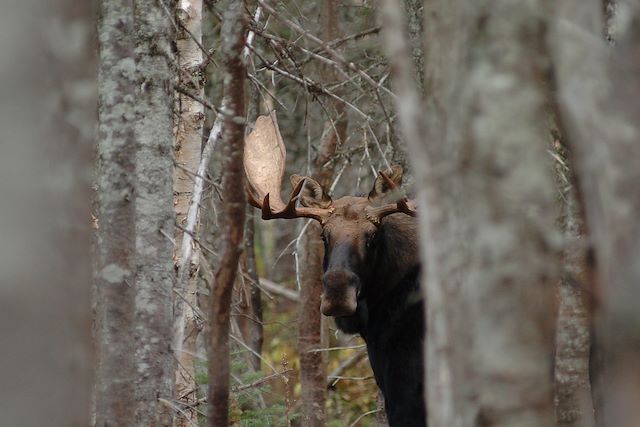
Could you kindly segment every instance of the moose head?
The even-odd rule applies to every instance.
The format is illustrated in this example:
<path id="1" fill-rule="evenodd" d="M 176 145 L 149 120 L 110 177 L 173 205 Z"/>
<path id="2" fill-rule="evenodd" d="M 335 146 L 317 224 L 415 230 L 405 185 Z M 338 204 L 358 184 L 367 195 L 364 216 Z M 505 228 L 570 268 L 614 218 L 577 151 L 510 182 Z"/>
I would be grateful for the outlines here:
<path id="1" fill-rule="evenodd" d="M 324 315 L 337 317 L 353 315 L 356 311 L 363 282 L 371 274 L 378 232 L 386 216 L 396 213 L 416 216 L 415 204 L 402 195 L 400 188 L 403 172 L 402 168 L 396 165 L 378 175 L 372 189 L 366 197 L 345 196 L 334 201 L 323 187 L 312 178 L 296 175 L 291 176 L 292 191 L 286 203 L 280 198 L 280 187 L 283 175 L 286 152 L 274 111 L 268 116 L 259 116 L 254 129 L 246 139 L 244 163 L 248 184 L 249 203 L 262 211 L 262 218 L 266 220 L 278 218 L 312 218 L 322 225 L 322 236 L 325 246 L 323 289 L 321 310 Z"/>

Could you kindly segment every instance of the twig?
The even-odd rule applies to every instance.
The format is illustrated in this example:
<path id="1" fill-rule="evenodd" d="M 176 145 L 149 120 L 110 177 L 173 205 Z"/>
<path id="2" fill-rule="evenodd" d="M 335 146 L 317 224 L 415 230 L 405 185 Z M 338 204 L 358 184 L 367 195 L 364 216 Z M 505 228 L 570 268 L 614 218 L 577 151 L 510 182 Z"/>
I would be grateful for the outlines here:
<path id="1" fill-rule="evenodd" d="M 181 293 L 176 289 L 173 289 L 173 292 L 193 310 L 194 314 L 205 322 L 207 322 L 207 317 L 198 307 L 193 305 L 186 297 L 186 296 Z"/>
<path id="2" fill-rule="evenodd" d="M 325 42 L 309 32 L 296 23 L 286 18 L 263 0 L 257 0 L 259 4 L 265 8 L 274 18 L 298 32 L 309 40 L 317 44 L 337 61 L 347 68 L 361 76 L 364 80 L 366 82 L 374 88 L 382 90 L 395 99 L 396 95 L 384 86 L 381 86 L 367 74 L 358 68 L 354 63 L 349 61 L 338 52 L 326 44 Z"/>
<path id="3" fill-rule="evenodd" d="M 191 420 L 191 417 L 182 409 L 172 402 L 166 399 L 162 398 L 158 398 L 158 401 L 163 404 L 169 407 L 179 413 L 187 420 L 188 420 L 191 425 L 195 427 L 199 427 Z"/>
<path id="4" fill-rule="evenodd" d="M 296 302 L 300 302 L 300 297 L 298 292 L 294 291 L 276 283 L 264 278 L 259 278 L 260 285 L 267 290 L 272 293 L 286 298 L 292 301 Z"/>
<path id="5" fill-rule="evenodd" d="M 248 72 L 248 75 L 249 79 L 261 89 L 265 91 L 284 111 L 288 111 L 287 107 L 273 94 L 269 90 L 263 83 L 252 74 Z"/>
<path id="6" fill-rule="evenodd" d="M 309 92 L 315 94 L 323 94 L 331 97 L 343 103 L 354 111 L 366 120 L 373 121 L 373 119 L 350 102 L 344 99 L 317 83 L 307 77 L 301 78 L 291 73 L 276 66 L 269 62 L 251 47 L 249 48 L 262 60 L 265 67 L 283 76 L 288 78 L 301 85 Z"/>
<path id="7" fill-rule="evenodd" d="M 366 344 L 360 344 L 362 345 L 348 346 L 343 346 L 315 349 L 307 351 L 309 353 L 323 352 L 330 351 L 344 350 L 353 349 L 359 349 L 366 348 Z"/>
<path id="8" fill-rule="evenodd" d="M 246 271 L 242 270 L 240 270 L 241 276 L 242 281 L 243 279 L 243 285 L 245 279 L 249 281 L 253 286 L 255 286 L 269 298 L 269 299 L 274 300 L 275 298 L 263 287 L 261 283 L 257 283 Z"/>
<path id="9" fill-rule="evenodd" d="M 235 392 L 237 392 L 258 386 L 274 378 L 282 376 L 294 371 L 293 369 L 289 369 L 274 373 L 256 380 L 251 383 L 233 387 L 232 390 Z"/>
<path id="10" fill-rule="evenodd" d="M 161 234 L 165 237 L 171 242 L 174 247 L 176 246 L 176 242 L 174 238 L 173 237 L 168 235 L 164 230 L 160 229 L 159 230 L 160 234 Z"/>
<path id="11" fill-rule="evenodd" d="M 364 413 L 359 416 L 354 422 L 349 425 L 349 427 L 353 427 L 357 425 L 360 420 L 366 416 L 380 412 L 381 409 L 376 409 Z"/>
<path id="12" fill-rule="evenodd" d="M 246 45 L 243 51 L 243 55 L 245 62 L 249 56 L 250 51 L 249 50 L 249 46 L 251 46 L 253 42 L 255 35 L 255 30 L 250 30 L 247 36 L 246 41 Z M 253 19 L 258 26 L 262 13 L 262 6 L 257 6 Z"/>
<path id="13" fill-rule="evenodd" d="M 257 357 L 269 367 L 274 373 L 278 373 L 278 372 L 269 361 L 265 359 L 262 355 L 258 353 L 249 346 L 242 340 L 238 337 L 230 333 L 229 336 L 231 338 L 243 347 L 249 351 Z"/>
<path id="14" fill-rule="evenodd" d="M 336 376 L 329 376 L 326 378 L 333 379 L 343 380 L 362 381 L 369 380 L 375 378 L 371 375 L 367 376 L 356 377 Z"/>
<path id="15" fill-rule="evenodd" d="M 328 378 L 333 376 L 333 379 L 327 382 L 327 388 L 330 389 L 334 388 L 337 383 L 340 380 L 336 378 L 341 376 L 346 370 L 354 366 L 366 357 L 366 349 L 362 348 L 357 351 L 354 355 L 344 361 L 335 369 L 329 374 Z"/>
<path id="16" fill-rule="evenodd" d="M 193 93 L 181 84 L 178 83 L 174 85 L 174 89 L 178 92 L 190 98 L 204 106 L 206 108 L 218 114 L 222 114 L 222 111 L 217 107 L 212 104 L 206 100 Z"/>
<path id="17" fill-rule="evenodd" d="M 195 243 L 201 248 L 210 254 L 217 258 L 219 257 L 219 254 L 200 241 L 195 235 L 194 233 L 186 229 L 179 224 L 175 222 L 175 227 L 179 229 L 184 233 L 190 235 L 194 243 Z"/>
<path id="18" fill-rule="evenodd" d="M 202 198 L 204 186 L 204 175 L 214 151 L 215 146 L 222 133 L 223 123 L 223 115 L 218 115 L 209 136 L 201 155 L 200 163 L 196 174 L 194 186 L 187 214 L 187 223 L 183 230 L 184 232 L 180 254 L 178 270 L 178 280 L 176 286 L 177 292 L 183 292 L 186 287 L 186 281 L 188 280 L 187 267 L 191 261 L 193 250 L 194 235 L 199 213 L 200 202 Z M 174 312 L 175 314 L 173 348 L 176 355 L 181 354 L 184 336 L 184 329 L 186 322 L 186 317 L 182 306 L 183 300 L 178 298 L 175 303 Z M 227 102 L 225 98 L 222 103 L 223 109 L 225 109 Z"/>

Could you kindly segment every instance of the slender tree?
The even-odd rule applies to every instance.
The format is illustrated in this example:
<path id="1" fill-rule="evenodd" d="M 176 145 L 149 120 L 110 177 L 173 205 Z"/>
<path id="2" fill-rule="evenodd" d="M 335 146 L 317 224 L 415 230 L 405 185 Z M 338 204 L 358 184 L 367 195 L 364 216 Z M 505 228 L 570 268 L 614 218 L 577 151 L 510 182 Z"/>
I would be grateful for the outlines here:
<path id="1" fill-rule="evenodd" d="M 564 267 L 562 277 L 558 285 L 558 311 L 556 332 L 554 373 L 555 381 L 556 422 L 558 427 L 581 426 L 592 426 L 594 422 L 589 376 L 589 365 L 591 337 L 591 321 L 592 295 L 590 291 L 586 254 L 586 234 L 576 195 L 571 172 L 563 145 L 556 140 L 553 147 L 556 161 L 556 178 L 562 209 L 559 221 L 563 229 L 566 243 L 563 258 Z"/>
<path id="2" fill-rule="evenodd" d="M 262 352 L 262 348 L 264 336 L 263 323 L 263 313 L 262 290 L 258 287 L 259 279 L 257 268 L 255 245 L 255 208 L 247 204 L 244 236 L 245 236 L 243 259 L 243 267 L 248 277 L 249 286 L 246 293 L 246 317 L 244 323 L 243 334 L 247 343 L 253 351 L 251 355 L 251 368 L 255 371 L 260 371 L 261 361 L 259 356 Z M 249 123 L 254 123 L 259 113 L 259 94 L 258 90 L 255 86 L 251 86 L 247 116 Z M 258 16 L 258 12 L 254 15 Z"/>
<path id="3" fill-rule="evenodd" d="M 209 352 L 209 362 L 208 424 L 217 427 L 228 427 L 229 369 L 229 321 L 231 297 L 242 246 L 246 201 L 244 185 L 243 153 L 244 145 L 245 90 L 244 86 L 246 69 L 243 62 L 242 53 L 245 43 L 246 18 L 244 14 L 244 1 L 231 1 L 224 14 L 222 30 L 223 83 L 226 102 L 222 151 L 222 166 L 223 170 L 222 191 L 224 195 L 222 219 L 222 254 L 211 293 Z"/>
<path id="4" fill-rule="evenodd" d="M 98 164 L 97 180 L 98 224 L 95 267 L 96 275 L 96 338 L 97 364 L 95 394 L 95 426 L 105 426 L 115 422 L 130 425 L 134 424 L 135 408 L 134 381 L 135 376 L 133 327 L 135 298 L 135 217 L 136 189 L 135 176 L 136 144 L 134 128 L 135 122 L 135 99 L 136 77 L 134 55 L 133 0 L 104 0 L 102 5 L 98 31 L 100 46 Z"/>
<path id="5" fill-rule="evenodd" d="M 320 225 L 311 221 L 300 243 L 301 255 L 300 263 L 302 267 L 300 273 L 301 290 L 300 295 L 301 302 L 298 341 L 298 349 L 300 357 L 300 371 L 302 415 L 305 424 L 312 426 L 323 426 L 325 421 L 326 377 L 326 355 L 322 352 L 313 351 L 323 347 L 322 317 L 320 313 L 320 303 L 321 299 L 324 249 L 320 234 Z M 346 140 L 347 121 L 343 102 L 330 102 L 332 117 L 327 118 L 319 150 L 312 166 L 312 177 L 325 188 L 330 188 L 334 173 L 335 163 L 327 165 L 335 155 L 337 147 Z M 329 41 L 337 39 L 339 35 L 339 9 L 337 0 L 325 0 L 322 4 L 323 39 Z M 332 67 L 322 67 L 330 80 L 338 80 L 338 75 Z"/>
<path id="6" fill-rule="evenodd" d="M 199 332 L 199 326 L 193 309 L 197 304 L 196 296 L 197 286 L 197 274 L 200 257 L 199 251 L 192 248 L 185 249 L 182 244 L 183 230 L 186 224 L 197 171 L 199 166 L 205 114 L 203 104 L 190 96 L 176 93 L 176 107 L 178 115 L 176 134 L 174 184 L 174 207 L 178 226 L 175 232 L 175 261 L 178 266 L 177 296 L 174 301 L 174 349 L 177 362 L 176 371 L 176 400 L 192 405 L 198 400 L 195 377 L 193 356 L 196 352 L 196 342 Z M 202 0 L 183 0 L 177 4 L 177 20 L 179 27 L 176 37 L 179 68 L 179 91 L 185 91 L 201 99 L 204 99 L 204 86 L 202 40 Z M 197 420 L 197 412 L 187 405 L 184 412 L 179 415 L 176 421 L 176 426 L 185 426 Z M 190 241 L 185 244 L 194 245 Z M 189 419 L 185 418 L 184 414 L 188 415 Z"/>
<path id="7" fill-rule="evenodd" d="M 161 2 L 150 0 L 135 0 L 133 13 L 135 36 L 135 48 L 134 52 L 136 75 L 135 135 L 138 146 L 135 172 L 137 187 L 135 232 L 136 258 L 134 335 L 136 342 L 136 424 L 153 426 L 168 425 L 172 424 L 175 371 L 173 355 L 170 348 L 172 337 L 172 310 L 175 275 L 172 259 L 174 250 L 172 239 L 174 235 L 173 186 L 173 85 L 175 77 L 175 56 L 172 45 L 174 38 L 174 27 L 171 13 L 175 6 L 175 1 Z"/>

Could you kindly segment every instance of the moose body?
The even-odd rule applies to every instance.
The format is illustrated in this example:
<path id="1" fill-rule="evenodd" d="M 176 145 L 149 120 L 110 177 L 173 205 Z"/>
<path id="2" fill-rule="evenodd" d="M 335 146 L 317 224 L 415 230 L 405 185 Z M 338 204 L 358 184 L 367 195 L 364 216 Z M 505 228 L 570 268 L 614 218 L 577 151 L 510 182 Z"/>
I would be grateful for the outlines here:
<path id="1" fill-rule="evenodd" d="M 284 170 L 285 150 L 274 113 L 258 118 L 254 131 L 246 138 L 245 157 L 245 170 L 250 189 L 249 200 L 252 205 L 261 209 L 263 219 L 308 217 L 320 221 L 325 249 L 322 302 L 320 309 L 324 315 L 335 317 L 338 328 L 347 333 L 360 334 L 365 341 L 375 379 L 385 398 L 385 407 L 391 427 L 426 427 L 426 417 L 423 394 L 423 345 L 425 328 L 420 283 L 420 267 L 416 237 L 415 209 L 411 201 L 401 195 L 402 167 L 396 166 L 379 174 L 369 194 L 365 197 L 345 196 L 334 201 L 318 183 L 311 178 L 294 175 L 290 179 L 294 188 L 287 204 L 280 199 L 280 184 Z"/>
<path id="2" fill-rule="evenodd" d="M 351 254 L 359 249 L 348 243 L 351 249 L 334 250 L 342 244 L 325 239 L 325 264 L 324 287 L 340 285 L 327 283 L 333 279 L 337 271 L 352 271 L 360 278 L 356 309 L 353 315 L 335 317 L 336 325 L 345 333 L 360 334 L 366 342 L 369 358 L 376 381 L 385 399 L 385 408 L 391 426 L 422 427 L 426 425 L 423 398 L 423 346 L 424 326 L 423 305 L 420 292 L 420 267 L 417 253 L 415 220 L 397 213 L 383 220 L 371 242 L 362 263 Z"/>

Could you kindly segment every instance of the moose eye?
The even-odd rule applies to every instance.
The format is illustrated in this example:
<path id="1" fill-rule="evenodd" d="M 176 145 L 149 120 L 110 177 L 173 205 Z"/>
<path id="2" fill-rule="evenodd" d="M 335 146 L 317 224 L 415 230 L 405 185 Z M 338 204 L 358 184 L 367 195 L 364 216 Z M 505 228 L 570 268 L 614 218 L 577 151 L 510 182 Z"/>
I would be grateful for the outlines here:
<path id="1" fill-rule="evenodd" d="M 366 236 L 366 246 L 367 248 L 371 248 L 374 244 L 375 243 L 376 233 L 372 233 Z"/>

